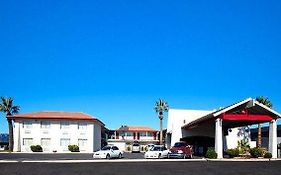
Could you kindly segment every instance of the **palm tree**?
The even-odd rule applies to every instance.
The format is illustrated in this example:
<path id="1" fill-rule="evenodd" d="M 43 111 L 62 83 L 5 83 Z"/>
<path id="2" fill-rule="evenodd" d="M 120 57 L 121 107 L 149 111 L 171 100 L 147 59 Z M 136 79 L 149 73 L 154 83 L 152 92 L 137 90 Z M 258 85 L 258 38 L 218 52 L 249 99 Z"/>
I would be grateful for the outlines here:
<path id="1" fill-rule="evenodd" d="M 156 101 L 154 109 L 155 109 L 155 110 L 158 114 L 158 116 L 160 120 L 160 143 L 162 146 L 163 142 L 163 128 L 162 124 L 163 118 L 163 114 L 164 112 L 168 112 L 169 108 L 168 103 L 161 99 L 158 100 L 160 101 Z"/>
<path id="2" fill-rule="evenodd" d="M 14 106 L 13 103 L 13 99 L 11 97 L 5 98 L 6 97 L 1 97 L 0 110 L 2 112 L 6 114 L 7 122 L 8 120 L 9 134 L 9 151 L 13 151 L 13 143 L 14 145 L 13 136 L 13 126 L 12 119 L 10 118 L 8 118 L 14 114 L 19 113 L 17 112 L 21 109 L 20 108 L 19 106 Z"/>
<path id="3" fill-rule="evenodd" d="M 270 100 L 266 97 L 262 96 L 258 96 L 257 98 L 256 96 L 256 101 L 257 101 L 262 104 L 270 108 L 274 107 L 273 106 Z M 261 140 L 262 142 L 261 135 L 261 124 L 258 124 L 258 136 L 257 143 L 257 147 L 261 147 Z"/>

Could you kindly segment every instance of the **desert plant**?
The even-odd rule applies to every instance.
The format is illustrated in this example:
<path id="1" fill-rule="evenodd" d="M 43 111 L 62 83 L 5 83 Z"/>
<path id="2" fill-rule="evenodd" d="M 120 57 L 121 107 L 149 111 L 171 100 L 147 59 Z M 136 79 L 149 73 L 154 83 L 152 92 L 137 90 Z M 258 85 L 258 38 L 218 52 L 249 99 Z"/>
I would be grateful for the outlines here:
<path id="1" fill-rule="evenodd" d="M 79 146 L 77 145 L 68 145 L 68 150 L 72 152 L 79 152 Z"/>
<path id="2" fill-rule="evenodd" d="M 164 144 L 163 143 L 163 122 L 162 124 L 163 120 L 163 114 L 164 112 L 168 112 L 169 108 L 168 103 L 161 99 L 158 100 L 160 101 L 156 101 L 154 109 L 155 109 L 156 113 L 158 113 L 158 115 L 160 122 L 160 139 L 159 137 L 160 145 Z"/>
<path id="3" fill-rule="evenodd" d="M 145 151 L 145 147 L 143 146 L 141 146 L 141 150 L 142 152 Z"/>
<path id="4" fill-rule="evenodd" d="M 209 148 L 206 153 L 205 157 L 211 159 L 217 159 L 217 154 L 214 149 Z"/>
<path id="5" fill-rule="evenodd" d="M 31 145 L 30 147 L 33 153 L 34 152 L 43 152 L 43 150 L 41 146 L 39 145 Z"/>
<path id="6" fill-rule="evenodd" d="M 255 148 L 251 148 L 250 151 L 251 156 L 255 158 L 262 157 L 263 157 L 263 152 L 264 154 L 263 149 L 256 147 Z"/>
<path id="7" fill-rule="evenodd" d="M 12 115 L 13 117 L 13 115 L 18 113 L 20 109 L 20 106 L 17 106 L 13 104 L 13 99 L 10 97 L 1 97 L 0 110 L 2 112 L 6 114 L 6 118 L 8 123 L 9 133 L 9 151 L 13 152 L 14 140 L 13 123 Z"/>
<path id="8" fill-rule="evenodd" d="M 266 152 L 264 155 L 264 158 L 272 158 L 272 154 L 270 152 Z"/>
<path id="9" fill-rule="evenodd" d="M 239 156 L 239 149 L 235 148 L 236 149 L 228 149 L 226 150 L 226 154 L 229 155 L 230 158 L 237 157 Z"/>
<path id="10" fill-rule="evenodd" d="M 244 138 L 245 139 L 243 139 L 239 141 L 238 142 L 238 146 L 237 147 L 240 154 L 244 154 L 250 150 L 250 146 L 248 140 Z"/>
<path id="11" fill-rule="evenodd" d="M 129 144 L 126 148 L 126 150 L 130 152 L 131 150 L 131 146 Z"/>

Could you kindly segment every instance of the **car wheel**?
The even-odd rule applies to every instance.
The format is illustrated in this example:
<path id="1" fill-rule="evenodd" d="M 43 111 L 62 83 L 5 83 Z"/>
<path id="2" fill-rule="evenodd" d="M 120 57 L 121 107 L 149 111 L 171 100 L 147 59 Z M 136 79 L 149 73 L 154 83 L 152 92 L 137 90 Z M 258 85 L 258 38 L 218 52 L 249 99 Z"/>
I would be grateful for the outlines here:
<path id="1" fill-rule="evenodd" d="M 118 157 L 120 160 L 122 158 L 122 154 L 120 153 Z"/>
<path id="2" fill-rule="evenodd" d="M 106 159 L 110 159 L 110 155 L 108 153 L 106 156 Z"/>

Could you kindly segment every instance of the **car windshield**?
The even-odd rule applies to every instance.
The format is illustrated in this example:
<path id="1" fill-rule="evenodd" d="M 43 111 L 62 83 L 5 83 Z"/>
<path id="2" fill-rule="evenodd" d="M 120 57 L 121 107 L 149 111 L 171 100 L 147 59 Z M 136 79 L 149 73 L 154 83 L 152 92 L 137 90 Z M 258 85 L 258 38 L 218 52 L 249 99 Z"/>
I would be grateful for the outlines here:
<path id="1" fill-rule="evenodd" d="M 139 146 L 139 144 L 133 144 L 133 146 Z"/>
<path id="2" fill-rule="evenodd" d="M 174 147 L 185 147 L 186 145 L 186 144 L 182 142 L 178 142 L 176 143 L 175 143 Z"/>
<path id="3" fill-rule="evenodd" d="M 152 147 L 151 150 L 152 151 L 161 151 L 161 147 L 155 146 L 156 147 Z"/>
<path id="4" fill-rule="evenodd" d="M 106 146 L 101 149 L 102 150 L 110 150 L 112 148 L 110 146 Z"/>

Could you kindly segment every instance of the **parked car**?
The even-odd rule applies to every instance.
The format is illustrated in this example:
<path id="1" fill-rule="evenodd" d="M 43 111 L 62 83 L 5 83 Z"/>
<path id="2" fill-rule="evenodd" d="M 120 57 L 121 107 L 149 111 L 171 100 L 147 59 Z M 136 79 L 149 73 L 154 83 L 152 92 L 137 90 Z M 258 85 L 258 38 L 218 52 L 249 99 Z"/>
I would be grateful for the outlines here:
<path id="1" fill-rule="evenodd" d="M 167 156 L 169 158 L 192 158 L 192 152 L 193 154 L 192 148 L 193 147 L 184 142 L 176 142 L 172 148 L 170 150 Z"/>
<path id="2" fill-rule="evenodd" d="M 122 158 L 123 152 L 119 150 L 119 148 L 115 146 L 107 145 L 108 146 L 104 146 L 101 150 L 94 152 L 93 157 L 94 158 L 102 158 L 106 159 L 117 158 Z"/>
<path id="3" fill-rule="evenodd" d="M 156 145 L 154 146 L 148 151 L 144 154 L 144 158 L 167 158 L 167 156 L 169 151 L 167 150 L 165 146 L 161 145 Z"/>
<path id="4" fill-rule="evenodd" d="M 140 151 L 140 144 L 138 143 L 133 143 L 132 148 L 132 153 L 139 153 Z"/>

